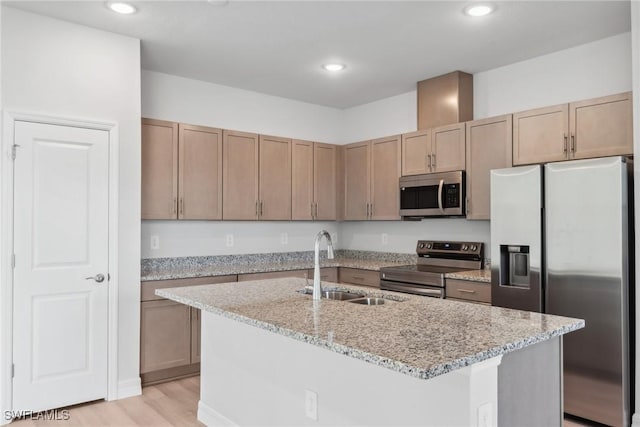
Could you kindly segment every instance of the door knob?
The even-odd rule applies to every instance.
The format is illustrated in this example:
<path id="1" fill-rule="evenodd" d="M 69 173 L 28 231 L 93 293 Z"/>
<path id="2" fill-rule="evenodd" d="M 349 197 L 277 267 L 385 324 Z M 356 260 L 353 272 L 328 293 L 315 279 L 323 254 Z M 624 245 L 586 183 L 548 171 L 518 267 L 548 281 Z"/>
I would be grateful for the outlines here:
<path id="1" fill-rule="evenodd" d="M 101 283 L 105 280 L 105 276 L 102 274 L 98 274 L 95 276 L 90 276 L 85 278 L 85 280 L 93 280 L 97 282 L 97 283 Z"/>

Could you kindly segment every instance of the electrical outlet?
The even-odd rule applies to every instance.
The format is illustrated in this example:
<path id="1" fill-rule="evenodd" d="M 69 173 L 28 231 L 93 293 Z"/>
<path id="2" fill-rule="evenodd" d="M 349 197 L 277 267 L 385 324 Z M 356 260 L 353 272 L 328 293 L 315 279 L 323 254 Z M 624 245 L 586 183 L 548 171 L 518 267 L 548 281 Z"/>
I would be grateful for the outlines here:
<path id="1" fill-rule="evenodd" d="M 494 427 L 493 416 L 493 404 L 490 402 L 488 402 L 478 407 L 477 412 L 477 427 Z"/>
<path id="2" fill-rule="evenodd" d="M 153 250 L 157 250 L 160 248 L 160 244 L 159 237 L 158 235 L 152 235 L 150 238 L 150 249 Z"/>
<path id="3" fill-rule="evenodd" d="M 318 419 L 318 397 L 317 393 L 311 390 L 305 390 L 305 413 L 307 417 L 312 420 L 317 421 Z"/>
<path id="4" fill-rule="evenodd" d="M 233 247 L 234 245 L 234 235 L 232 234 L 227 234 L 226 237 L 226 246 L 229 247 Z"/>
<path id="5" fill-rule="evenodd" d="M 280 234 L 280 240 L 281 244 L 285 245 L 288 244 L 288 233 L 285 232 Z"/>
<path id="6" fill-rule="evenodd" d="M 388 234 L 386 233 L 382 233 L 381 236 L 381 241 L 382 245 L 387 245 L 388 243 Z"/>

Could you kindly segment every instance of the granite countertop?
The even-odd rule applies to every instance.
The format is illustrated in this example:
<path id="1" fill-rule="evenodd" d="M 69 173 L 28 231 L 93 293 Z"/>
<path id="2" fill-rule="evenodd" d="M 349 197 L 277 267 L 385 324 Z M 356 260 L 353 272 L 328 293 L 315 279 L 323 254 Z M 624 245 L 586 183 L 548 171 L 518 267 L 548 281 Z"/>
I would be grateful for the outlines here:
<path id="1" fill-rule="evenodd" d="M 314 268 L 313 251 L 274 254 L 257 254 L 222 256 L 170 258 L 143 260 L 141 271 L 141 281 L 151 281 L 242 274 L 309 269 Z M 377 271 L 382 267 L 415 263 L 415 255 L 362 251 L 336 250 L 336 259 L 326 259 L 326 251 L 323 251 L 323 258 L 321 262 L 321 267 L 344 267 Z"/>
<path id="2" fill-rule="evenodd" d="M 481 270 L 472 270 L 445 274 L 445 278 L 449 278 L 453 279 L 473 281 L 479 282 L 490 283 L 491 281 L 491 270 L 486 268 Z"/>
<path id="3" fill-rule="evenodd" d="M 157 295 L 241 322 L 421 379 L 427 379 L 585 327 L 583 320 L 433 298 L 428 298 L 367 288 L 323 282 L 324 288 L 362 292 L 367 295 L 387 298 L 385 304 L 377 306 L 365 306 L 342 301 L 322 300 L 314 305 L 311 296 L 296 292 L 305 286 L 307 280 L 298 278 L 276 279 L 156 290 Z"/>

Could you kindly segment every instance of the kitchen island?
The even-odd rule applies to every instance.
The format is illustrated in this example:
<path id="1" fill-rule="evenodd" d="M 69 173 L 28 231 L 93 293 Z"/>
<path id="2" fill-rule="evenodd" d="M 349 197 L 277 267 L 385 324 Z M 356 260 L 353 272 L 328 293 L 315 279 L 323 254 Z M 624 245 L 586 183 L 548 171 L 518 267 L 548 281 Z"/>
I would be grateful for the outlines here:
<path id="1" fill-rule="evenodd" d="M 290 278 L 158 290 L 156 294 L 202 310 L 202 372 L 198 419 L 208 425 L 507 425 L 517 421 L 521 425 L 561 425 L 561 335 L 583 327 L 585 322 L 580 320 L 460 302 L 421 297 L 324 282 L 322 287 L 361 293 L 386 299 L 383 305 L 369 306 L 334 300 L 312 301 L 311 296 L 298 292 L 307 284 L 305 279 Z"/>

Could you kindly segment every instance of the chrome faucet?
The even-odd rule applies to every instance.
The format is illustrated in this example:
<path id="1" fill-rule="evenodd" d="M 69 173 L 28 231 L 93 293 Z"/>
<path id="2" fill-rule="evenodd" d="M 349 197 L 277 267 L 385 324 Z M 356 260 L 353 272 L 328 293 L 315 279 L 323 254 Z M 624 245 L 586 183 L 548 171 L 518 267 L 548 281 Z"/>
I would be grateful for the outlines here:
<path id="1" fill-rule="evenodd" d="M 315 242 L 315 258 L 314 271 L 313 294 L 313 300 L 320 300 L 322 291 L 321 285 L 320 272 L 319 251 L 320 253 L 320 242 L 323 236 L 326 237 L 328 246 L 327 247 L 327 259 L 333 259 L 334 255 L 332 241 L 330 234 L 326 230 L 322 230 L 316 235 Z"/>

